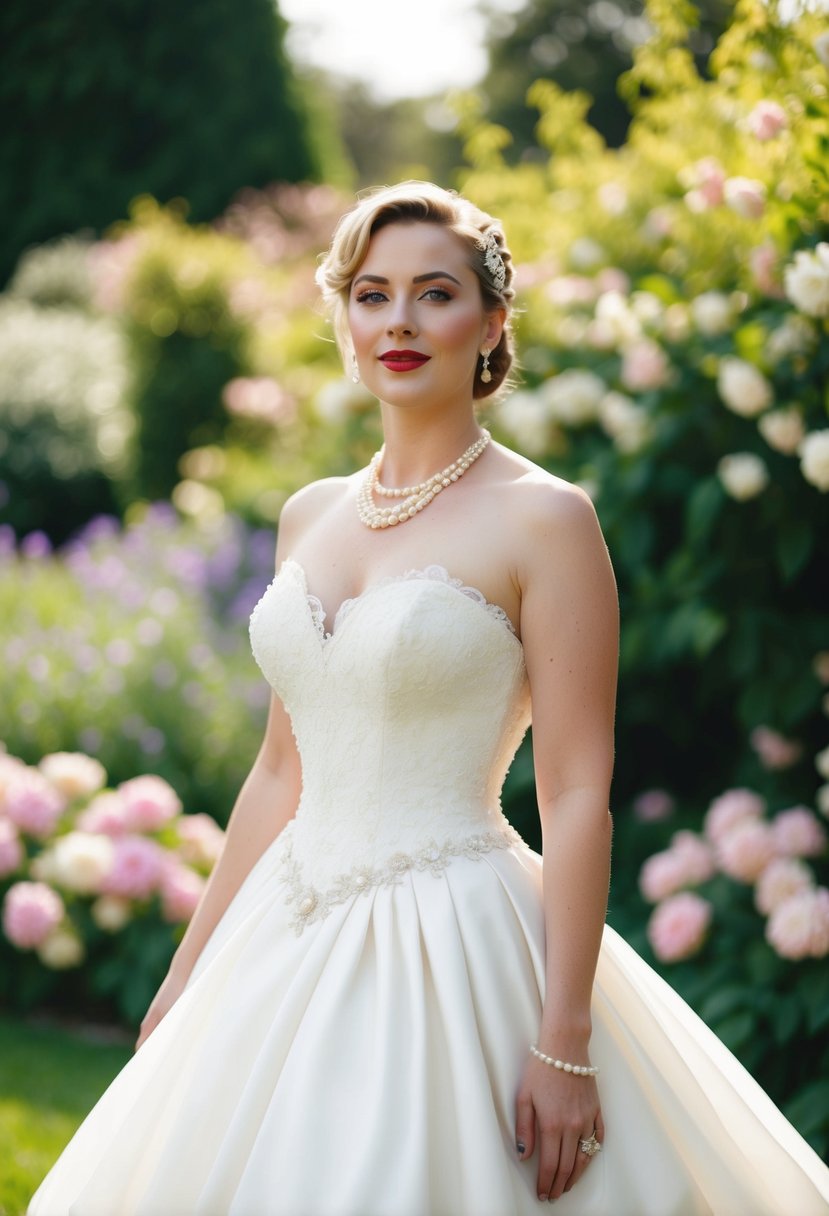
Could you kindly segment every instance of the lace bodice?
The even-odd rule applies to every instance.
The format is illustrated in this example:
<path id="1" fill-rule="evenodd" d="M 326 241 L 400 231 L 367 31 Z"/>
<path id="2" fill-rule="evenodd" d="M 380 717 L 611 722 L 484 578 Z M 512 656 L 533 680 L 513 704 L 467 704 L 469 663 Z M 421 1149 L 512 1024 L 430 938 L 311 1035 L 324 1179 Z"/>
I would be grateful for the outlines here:
<path id="1" fill-rule="evenodd" d="M 253 611 L 249 630 L 254 657 L 288 710 L 302 763 L 302 793 L 296 817 L 282 833 L 284 874 L 298 929 L 323 916 L 333 904 L 379 884 L 398 881 L 411 868 L 439 870 L 457 855 L 477 856 L 491 848 L 522 843 L 501 812 L 500 793 L 506 772 L 529 722 L 529 692 L 522 647 L 504 611 L 437 565 L 379 581 L 340 607 L 331 633 L 325 633 L 323 608 L 309 590 L 302 566 L 288 558 Z"/>

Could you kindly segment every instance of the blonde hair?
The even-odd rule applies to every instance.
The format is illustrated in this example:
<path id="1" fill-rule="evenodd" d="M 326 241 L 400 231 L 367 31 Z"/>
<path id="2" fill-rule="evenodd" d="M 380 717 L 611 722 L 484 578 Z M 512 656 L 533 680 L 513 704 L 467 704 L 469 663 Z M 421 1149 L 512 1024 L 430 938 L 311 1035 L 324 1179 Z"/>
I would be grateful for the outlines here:
<path id="1" fill-rule="evenodd" d="M 507 315 L 499 342 L 489 355 L 490 380 L 485 384 L 480 377 L 482 360 L 479 355 L 472 395 L 477 399 L 491 395 L 502 385 L 513 362 L 513 339 L 508 318 L 513 298 L 513 265 L 500 222 L 478 208 L 458 193 L 425 181 L 409 180 L 396 185 L 376 188 L 363 194 L 353 208 L 342 216 L 335 229 L 329 250 L 321 259 L 315 276 L 334 327 L 335 335 L 343 360 L 347 364 L 350 347 L 347 319 L 347 308 L 351 284 L 366 256 L 372 236 L 383 227 L 393 223 L 425 222 L 443 226 L 460 238 L 467 247 L 470 266 L 478 276 L 484 309 L 487 313 L 503 307 Z M 492 245 L 503 263 L 505 281 L 499 289 L 487 262 L 492 262 Z M 485 236 L 489 245 L 489 253 L 480 239 Z"/>

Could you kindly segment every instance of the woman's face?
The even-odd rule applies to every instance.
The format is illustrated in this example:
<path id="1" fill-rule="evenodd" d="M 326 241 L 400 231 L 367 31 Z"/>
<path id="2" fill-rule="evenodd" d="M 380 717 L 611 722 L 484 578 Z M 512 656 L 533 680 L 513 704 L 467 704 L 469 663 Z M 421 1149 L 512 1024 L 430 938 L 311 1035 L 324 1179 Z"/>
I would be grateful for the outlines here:
<path id="1" fill-rule="evenodd" d="M 372 238 L 366 258 L 354 277 L 349 295 L 348 324 L 362 380 L 379 399 L 395 405 L 425 403 L 437 405 L 471 401 L 478 353 L 497 344 L 502 329 L 503 313 L 485 313 L 479 281 L 470 266 L 464 242 L 451 231 L 433 222 L 398 222 L 382 228 Z"/>

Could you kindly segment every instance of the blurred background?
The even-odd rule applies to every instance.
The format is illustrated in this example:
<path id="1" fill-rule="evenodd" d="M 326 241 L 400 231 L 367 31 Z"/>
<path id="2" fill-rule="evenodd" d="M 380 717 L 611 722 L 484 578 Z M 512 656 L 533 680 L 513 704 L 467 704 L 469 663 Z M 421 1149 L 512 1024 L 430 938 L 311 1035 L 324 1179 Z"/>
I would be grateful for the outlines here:
<path id="1" fill-rule="evenodd" d="M 284 499 L 309 479 L 359 468 L 380 443 L 374 402 L 344 376 L 312 282 L 316 259 L 359 188 L 415 176 L 460 189 L 502 221 L 518 267 L 520 383 L 481 415 L 496 437 L 591 493 L 619 580 L 623 627 L 613 808 L 616 828 L 610 920 L 697 1008 L 822 1154 L 829 1152 L 829 622 L 826 586 L 829 486 L 829 13 L 824 0 L 487 0 L 426 0 L 404 15 L 372 0 L 337 5 L 321 0 L 56 1 L 34 7 L 8 0 L 0 12 L 0 154 L 0 849 L 0 1160 L 0 1216 L 16 1212 L 126 1052 L 117 1035 L 131 1034 L 163 973 L 221 844 L 222 828 L 261 737 L 268 692 L 248 652 L 246 618 L 272 576 L 274 537 Z M 528 737 L 507 780 L 505 811 L 531 845 L 540 846 Z"/>

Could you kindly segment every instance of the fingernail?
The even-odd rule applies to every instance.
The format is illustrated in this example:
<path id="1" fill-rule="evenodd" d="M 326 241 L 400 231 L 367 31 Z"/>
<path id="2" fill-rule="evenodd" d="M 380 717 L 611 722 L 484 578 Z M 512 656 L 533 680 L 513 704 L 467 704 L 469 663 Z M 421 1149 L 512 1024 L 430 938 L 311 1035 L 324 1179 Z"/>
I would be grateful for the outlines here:
<path id="1" fill-rule="evenodd" d="M 525 1144 L 522 1140 L 518 1139 L 516 1142 L 516 1147 L 519 1155 L 523 1155 L 526 1148 Z"/>

